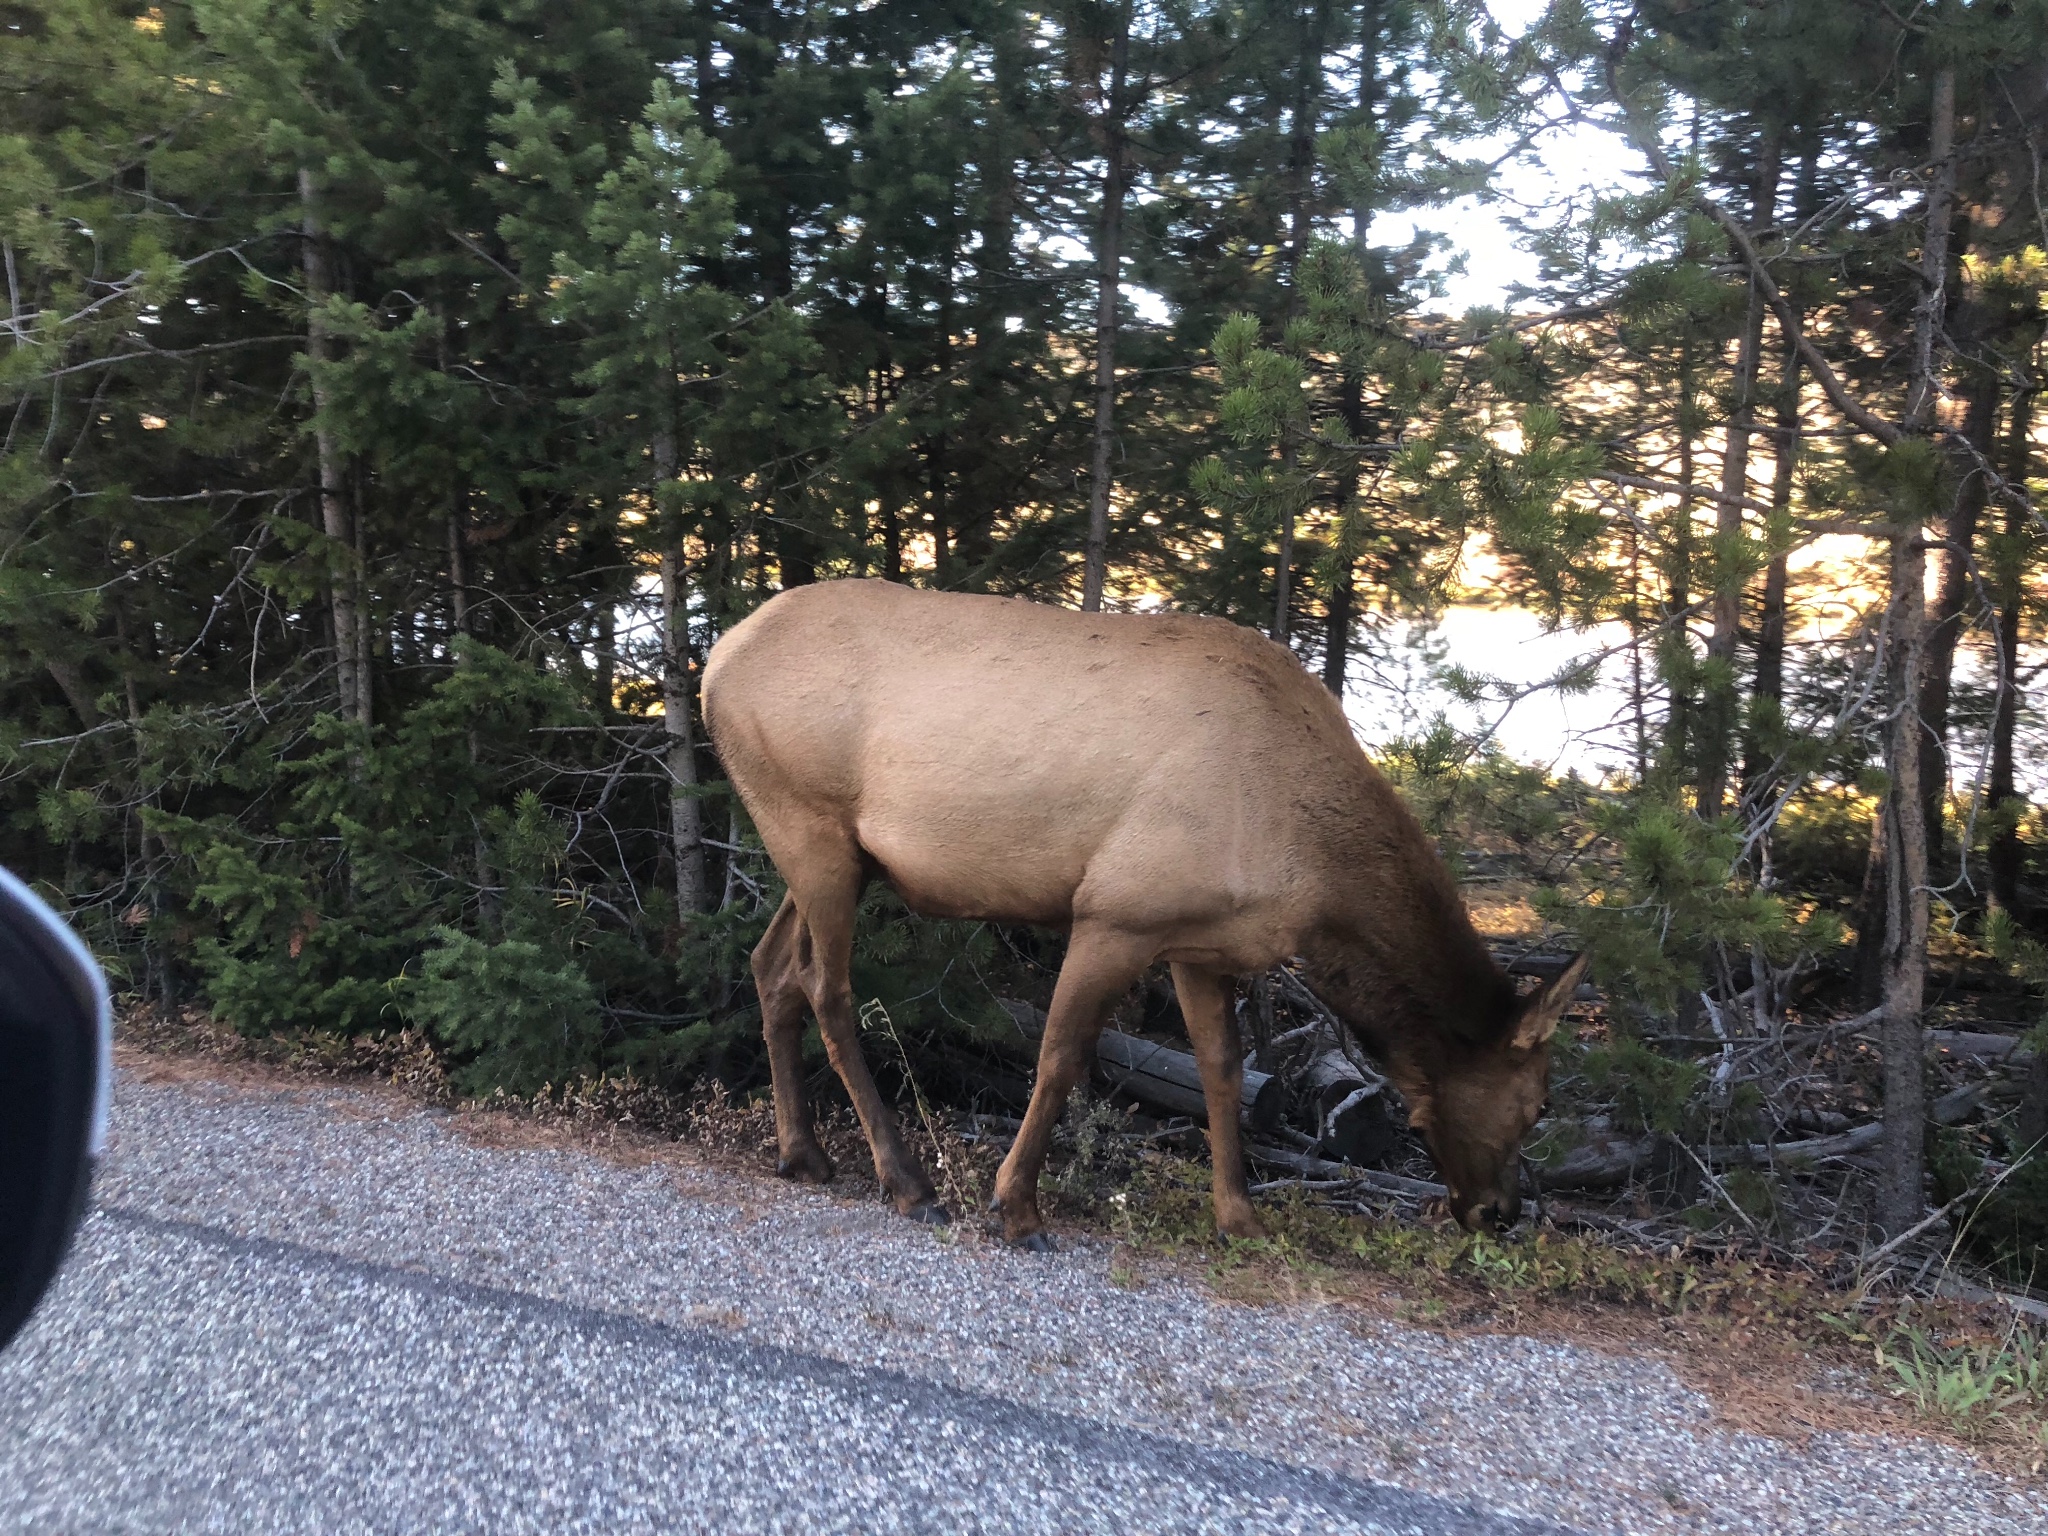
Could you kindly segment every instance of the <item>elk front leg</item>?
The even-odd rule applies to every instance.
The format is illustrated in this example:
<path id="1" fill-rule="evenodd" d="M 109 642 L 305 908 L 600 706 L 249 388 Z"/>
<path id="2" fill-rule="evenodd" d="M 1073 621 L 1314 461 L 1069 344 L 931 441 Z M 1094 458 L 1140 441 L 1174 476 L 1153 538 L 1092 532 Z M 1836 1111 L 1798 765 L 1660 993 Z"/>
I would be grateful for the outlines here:
<path id="1" fill-rule="evenodd" d="M 1228 978 L 1175 963 L 1171 968 L 1176 991 L 1200 1070 L 1208 1113 L 1212 1163 L 1212 1198 L 1219 1233 L 1246 1239 L 1264 1237 L 1264 1229 L 1254 1213 L 1247 1186 L 1239 1119 L 1242 1099 L 1241 1043 L 1231 1008 L 1231 990 Z"/>
<path id="2" fill-rule="evenodd" d="M 1038 1182 L 1052 1134 L 1072 1090 L 1089 1068 L 1108 1008 L 1134 983 L 1151 959 L 1151 947 L 1121 933 L 1079 926 L 1072 931 L 1041 1043 L 1037 1078 L 1023 1124 L 996 1177 L 995 1209 L 1001 1213 L 1004 1240 L 1033 1251 L 1050 1252 L 1054 1242 L 1044 1230 L 1037 1199 Z"/>

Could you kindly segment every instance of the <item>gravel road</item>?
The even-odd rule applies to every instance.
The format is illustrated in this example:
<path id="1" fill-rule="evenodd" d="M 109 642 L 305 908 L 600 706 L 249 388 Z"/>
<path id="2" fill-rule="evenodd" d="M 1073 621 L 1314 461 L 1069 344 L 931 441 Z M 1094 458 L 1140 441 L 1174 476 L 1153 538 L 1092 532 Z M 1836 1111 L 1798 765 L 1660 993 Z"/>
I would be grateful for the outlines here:
<path id="1" fill-rule="evenodd" d="M 898 1221 L 883 1207 L 718 1170 L 681 1149 L 633 1164 L 574 1151 L 484 1146 L 448 1117 L 379 1090 L 139 1078 L 128 1072 L 117 1088 L 114 1146 L 77 1254 L 44 1311 L 0 1362 L 0 1531 L 1346 1531 L 1499 1536 L 1525 1532 L 2048 1533 L 2042 1496 L 1926 1442 L 1821 1435 L 1801 1447 L 1715 1427 L 1708 1405 L 1659 1365 L 1521 1338 L 1448 1339 L 1337 1308 L 1236 1306 L 1168 1275 L 1131 1290 L 1111 1283 L 1106 1247 L 1072 1242 L 1050 1259 Z"/>

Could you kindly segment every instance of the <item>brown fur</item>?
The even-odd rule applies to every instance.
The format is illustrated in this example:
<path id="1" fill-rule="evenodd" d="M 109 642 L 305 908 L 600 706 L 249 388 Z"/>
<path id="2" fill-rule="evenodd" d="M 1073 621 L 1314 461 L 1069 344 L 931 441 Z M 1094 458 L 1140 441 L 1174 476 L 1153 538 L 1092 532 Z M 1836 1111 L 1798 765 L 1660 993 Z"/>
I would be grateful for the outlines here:
<path id="1" fill-rule="evenodd" d="M 1038 1087 L 996 1187 L 1007 1237 L 1042 1243 L 1035 1184 L 1055 1120 L 1090 1060 L 1108 1008 L 1152 962 L 1170 962 L 1209 1100 L 1218 1227 L 1239 1236 L 1259 1231 L 1246 1193 L 1238 1131 L 1239 1053 L 1229 978 L 1303 956 L 1310 981 L 1401 1084 L 1446 1176 L 1460 1220 L 1513 1216 L 1516 1147 L 1543 1103 L 1549 1034 L 1583 967 L 1523 1005 L 1473 929 L 1449 873 L 1390 784 L 1364 757 L 1336 701 L 1282 648 L 1225 621 L 1180 615 L 1089 615 L 1004 598 L 923 592 L 873 580 L 795 588 L 775 598 L 719 642 L 704 673 L 704 714 L 720 754 L 790 892 L 755 955 L 785 1175 L 820 1180 L 831 1176 L 800 1087 L 800 1039 L 807 1002 L 867 1132 L 880 1179 L 905 1213 L 944 1219 L 859 1055 L 848 969 L 855 906 L 865 879 L 879 874 L 921 914 L 1064 926 L 1071 937 L 1042 1043 Z"/>

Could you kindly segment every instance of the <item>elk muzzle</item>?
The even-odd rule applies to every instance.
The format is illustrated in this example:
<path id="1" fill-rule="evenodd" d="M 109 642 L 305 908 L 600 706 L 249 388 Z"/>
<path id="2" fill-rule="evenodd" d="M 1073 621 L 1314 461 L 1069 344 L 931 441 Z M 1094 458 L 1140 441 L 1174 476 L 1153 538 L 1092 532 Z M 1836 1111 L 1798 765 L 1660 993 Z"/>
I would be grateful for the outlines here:
<path id="1" fill-rule="evenodd" d="M 1462 1203 L 1453 1200 L 1453 1211 L 1461 1227 L 1468 1231 L 1499 1232 L 1509 1230 L 1520 1218 L 1522 1201 L 1519 1192 L 1512 1191 L 1504 1195 L 1492 1194 L 1480 1199 Z"/>

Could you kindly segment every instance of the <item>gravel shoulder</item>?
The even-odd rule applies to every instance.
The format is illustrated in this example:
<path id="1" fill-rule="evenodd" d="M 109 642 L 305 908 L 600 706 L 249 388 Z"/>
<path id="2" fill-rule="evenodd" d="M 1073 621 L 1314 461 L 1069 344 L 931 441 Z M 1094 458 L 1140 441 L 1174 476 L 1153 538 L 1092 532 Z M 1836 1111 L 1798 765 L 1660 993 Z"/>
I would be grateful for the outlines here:
<path id="1" fill-rule="evenodd" d="M 625 1159 L 558 1146 L 492 1146 L 462 1132 L 467 1117 L 422 1109 L 390 1091 L 151 1071 L 146 1058 L 120 1075 L 113 1144 L 81 1250 L 48 1317 L 0 1362 L 0 1484 L 35 1489 L 52 1521 L 7 1528 L 61 1530 L 67 1477 L 106 1483 L 116 1465 L 23 1436 L 22 1403 L 41 1402 L 51 1422 L 86 1423 L 62 1401 L 63 1353 L 96 1347 L 81 1304 L 140 1307 L 165 1359 L 206 1361 L 195 1321 L 284 1341 L 309 1374 L 275 1381 L 285 1422 L 325 1394 L 407 1392 L 431 1403 L 515 1390 L 504 1361 L 574 1353 L 576 1390 L 548 1411 L 599 1422 L 639 1402 L 710 1467 L 725 1451 L 733 1402 L 760 1402 L 766 1434 L 816 1459 L 775 1465 L 798 1484 L 837 1481 L 845 1529 L 1577 1529 L 1589 1532 L 2048 1532 L 2043 1497 L 1932 1441 L 1822 1433 L 1798 1444 L 1731 1430 L 1663 1364 L 1533 1337 L 1448 1337 L 1341 1306 L 1229 1304 L 1192 1277 L 1155 1271 L 1137 1288 L 1112 1283 L 1109 1245 L 1072 1239 L 1053 1257 L 1014 1253 L 960 1225 L 938 1233 L 900 1221 L 881 1205 L 731 1172 L 680 1146 Z M 427 1438 L 350 1452 L 370 1488 L 395 1469 L 454 1498 L 472 1480 L 459 1468 L 419 1462 Z M 490 1528 L 626 1529 L 630 1508 L 586 1490 L 534 1524 L 485 1520 Z M 254 1392 L 131 1362 L 130 1408 L 151 1394 Z M 382 1336 L 321 1332 L 320 1317 L 347 1317 L 375 1276 Z M 759 1509 L 725 1508 L 729 1528 L 799 1528 L 767 1492 Z M 160 1529 L 164 1505 L 142 1474 L 128 1480 L 135 1529 Z M 542 1446 L 527 1461 L 548 1488 L 594 1474 Z M 405 1372 L 407 1331 L 471 1344 Z M 902 1434 L 864 1447 L 850 1425 L 890 1423 Z M 138 1277 L 161 1273 L 178 1296 L 137 1296 Z M 1089 1449 L 1039 1466 L 1062 1435 Z M 753 1382 L 728 1403 L 705 1382 Z M 613 1518 L 585 1526 L 574 1510 L 603 1506 Z M 250 1265 L 290 1278 L 256 1283 Z"/>

